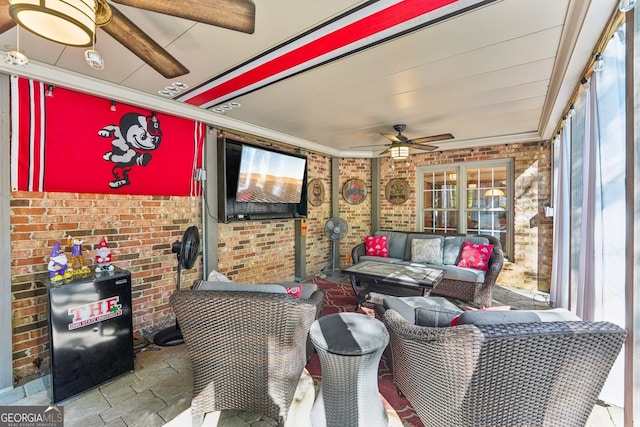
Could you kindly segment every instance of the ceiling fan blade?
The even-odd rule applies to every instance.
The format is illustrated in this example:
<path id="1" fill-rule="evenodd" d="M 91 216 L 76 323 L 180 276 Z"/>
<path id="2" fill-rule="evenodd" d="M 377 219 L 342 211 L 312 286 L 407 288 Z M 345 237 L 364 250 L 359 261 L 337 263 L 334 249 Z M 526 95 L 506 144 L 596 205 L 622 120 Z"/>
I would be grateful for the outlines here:
<path id="1" fill-rule="evenodd" d="M 438 141 L 452 139 L 455 137 L 450 133 L 445 133 L 447 134 L 441 134 L 418 138 L 411 140 L 415 144 L 419 144 Z"/>
<path id="2" fill-rule="evenodd" d="M 387 134 L 383 134 L 381 133 L 379 134 L 386 138 L 392 142 L 399 143 L 404 142 L 406 141 L 404 141 L 397 136 L 399 135 Z"/>
<path id="3" fill-rule="evenodd" d="M 12 28 L 16 25 L 15 23 L 9 14 L 8 10 L 9 8 L 9 0 L 0 0 L 0 34 L 5 32 Z"/>
<path id="4" fill-rule="evenodd" d="M 101 27 L 103 30 L 136 55 L 166 78 L 174 78 L 189 73 L 189 70 L 185 67 L 162 47 L 153 40 L 143 31 L 118 10 L 114 7 L 110 6 L 112 13 L 112 18 L 110 22 Z"/>
<path id="5" fill-rule="evenodd" d="M 142 9 L 174 16 L 190 20 L 250 34 L 253 34 L 255 29 L 255 4 L 249 0 L 199 0 L 177 1 L 139 0 L 112 0 L 117 3 Z"/>
<path id="6" fill-rule="evenodd" d="M 433 151 L 438 149 L 439 147 L 431 145 L 412 145 L 411 147 L 412 149 L 428 151 Z"/>
<path id="7" fill-rule="evenodd" d="M 377 144 L 375 145 L 369 145 L 355 146 L 349 147 L 350 149 L 367 148 L 386 147 L 390 146 L 392 144 Z"/>

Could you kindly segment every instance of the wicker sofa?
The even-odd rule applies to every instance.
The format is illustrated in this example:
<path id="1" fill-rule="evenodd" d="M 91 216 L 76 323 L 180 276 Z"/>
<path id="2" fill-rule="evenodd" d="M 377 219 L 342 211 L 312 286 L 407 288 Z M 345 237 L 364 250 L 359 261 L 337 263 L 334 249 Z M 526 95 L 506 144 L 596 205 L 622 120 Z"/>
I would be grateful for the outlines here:
<path id="1" fill-rule="evenodd" d="M 388 257 L 367 255 L 365 243 L 358 244 L 352 250 L 352 262 L 355 264 L 365 260 L 408 265 L 417 264 L 412 259 L 412 241 L 419 239 L 438 239 L 441 243 L 442 262 L 433 264 L 418 263 L 425 266 L 446 270 L 443 280 L 436 286 L 431 293 L 470 301 L 480 307 L 490 307 L 492 303 L 493 289 L 504 262 L 504 257 L 500 241 L 492 235 L 452 234 L 445 235 L 414 232 L 386 231 L 375 231 L 374 236 L 387 235 Z M 487 271 L 472 268 L 458 267 L 458 262 L 462 246 L 464 242 L 493 245 L 493 250 L 489 259 Z"/>
<path id="2" fill-rule="evenodd" d="M 201 286 L 197 289 L 177 292 L 170 297 L 170 304 L 180 325 L 192 364 L 194 388 L 191 409 L 194 427 L 201 424 L 207 412 L 233 409 L 250 411 L 272 417 L 282 425 L 286 420 L 301 375 L 307 360 L 308 330 L 321 309 L 324 293 L 319 290 L 314 291 L 308 299 L 289 296 L 281 285 L 240 285 L 232 283 L 209 284 L 213 286 Z"/>
<path id="3" fill-rule="evenodd" d="M 384 311 L 383 320 L 390 334 L 394 381 L 400 392 L 404 394 L 426 426 L 454 427 L 465 426 L 584 426 L 598 398 L 599 393 L 616 358 L 621 350 L 626 334 L 625 330 L 609 322 L 563 321 L 531 321 L 532 314 L 513 311 L 490 315 L 494 322 L 468 323 L 450 327 L 430 327 L 414 325 L 393 309 Z M 477 320 L 486 313 L 469 313 Z M 513 320 L 526 323 L 510 323 L 510 316 L 517 317 Z"/>

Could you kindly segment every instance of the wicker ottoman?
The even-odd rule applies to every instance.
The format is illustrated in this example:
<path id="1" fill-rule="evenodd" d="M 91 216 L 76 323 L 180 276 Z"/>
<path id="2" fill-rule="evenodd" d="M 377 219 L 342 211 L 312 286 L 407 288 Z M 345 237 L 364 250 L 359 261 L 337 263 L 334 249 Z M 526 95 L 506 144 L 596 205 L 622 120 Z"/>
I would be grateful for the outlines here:
<path id="1" fill-rule="evenodd" d="M 310 338 L 318 353 L 321 364 L 322 374 L 319 393 L 312 408 L 311 419 L 313 426 L 327 426 L 331 427 L 360 426 L 374 427 L 388 425 L 388 418 L 378 390 L 378 369 L 380 358 L 389 341 L 389 335 L 382 322 L 362 314 L 352 313 L 337 313 L 322 317 L 313 323 L 310 330 Z"/>

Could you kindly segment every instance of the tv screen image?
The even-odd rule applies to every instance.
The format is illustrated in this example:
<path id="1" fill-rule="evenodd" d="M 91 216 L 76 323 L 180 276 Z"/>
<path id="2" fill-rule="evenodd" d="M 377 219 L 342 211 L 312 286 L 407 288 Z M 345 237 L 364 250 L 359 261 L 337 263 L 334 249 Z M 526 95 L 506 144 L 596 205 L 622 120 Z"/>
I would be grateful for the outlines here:
<path id="1" fill-rule="evenodd" d="M 262 149 L 247 145 L 243 145 L 242 150 L 236 195 L 237 202 L 285 203 L 300 203 L 307 159 Z"/>

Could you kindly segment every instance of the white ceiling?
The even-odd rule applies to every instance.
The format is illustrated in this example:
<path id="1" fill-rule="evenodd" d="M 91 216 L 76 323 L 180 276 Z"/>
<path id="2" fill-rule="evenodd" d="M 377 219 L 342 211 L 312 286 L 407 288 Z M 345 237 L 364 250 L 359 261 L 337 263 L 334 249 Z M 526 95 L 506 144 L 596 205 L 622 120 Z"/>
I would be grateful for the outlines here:
<path id="1" fill-rule="evenodd" d="M 105 70 L 95 71 L 83 61 L 84 48 L 64 47 L 20 29 L 20 48 L 31 60 L 25 69 L 1 63 L 0 70 L 91 92 L 101 96 L 203 120 L 212 125 L 229 128 L 340 156 L 374 156 L 384 149 L 385 140 L 379 133 L 394 133 L 393 124 L 406 123 L 405 135 L 411 138 L 451 132 L 455 139 L 435 144 L 445 149 L 550 138 L 592 53 L 595 44 L 618 1 L 612 0 L 499 0 L 488 3 L 476 0 L 459 0 L 450 7 L 478 6 L 463 13 L 239 96 L 224 100 L 241 103 L 241 107 L 221 114 L 160 96 L 157 91 L 177 80 L 193 88 L 357 6 L 373 7 L 398 0 L 371 2 L 348 0 L 256 0 L 256 33 L 246 34 L 119 5 L 119 9 L 189 69 L 190 73 L 172 80 L 167 80 L 99 29 L 96 47 L 105 58 Z M 6 52 L 16 45 L 16 27 L 0 35 L 0 51 Z M 6 7 L 7 0 L 0 0 L 0 9 Z M 380 144 L 380 147 L 352 148 Z"/>

